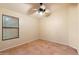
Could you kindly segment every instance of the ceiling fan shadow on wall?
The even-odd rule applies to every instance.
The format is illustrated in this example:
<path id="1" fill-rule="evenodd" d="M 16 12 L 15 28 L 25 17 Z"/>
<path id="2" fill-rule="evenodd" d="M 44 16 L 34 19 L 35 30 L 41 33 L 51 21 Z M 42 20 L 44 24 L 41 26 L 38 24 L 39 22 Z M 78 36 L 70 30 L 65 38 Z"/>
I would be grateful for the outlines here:
<path id="1" fill-rule="evenodd" d="M 29 14 L 37 16 L 43 16 L 47 17 L 51 15 L 51 13 L 49 9 L 47 8 L 45 4 L 41 3 L 39 5 L 35 5 L 28 11 L 28 15 Z"/>

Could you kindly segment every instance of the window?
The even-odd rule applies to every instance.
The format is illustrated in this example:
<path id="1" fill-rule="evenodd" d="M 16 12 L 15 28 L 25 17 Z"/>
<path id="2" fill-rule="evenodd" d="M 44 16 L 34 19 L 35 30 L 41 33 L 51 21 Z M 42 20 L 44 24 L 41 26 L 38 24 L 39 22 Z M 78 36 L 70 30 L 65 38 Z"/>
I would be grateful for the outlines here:
<path id="1" fill-rule="evenodd" d="M 11 16 L 6 15 L 2 15 L 2 40 L 7 40 L 12 39 L 19 38 L 19 18 Z"/>

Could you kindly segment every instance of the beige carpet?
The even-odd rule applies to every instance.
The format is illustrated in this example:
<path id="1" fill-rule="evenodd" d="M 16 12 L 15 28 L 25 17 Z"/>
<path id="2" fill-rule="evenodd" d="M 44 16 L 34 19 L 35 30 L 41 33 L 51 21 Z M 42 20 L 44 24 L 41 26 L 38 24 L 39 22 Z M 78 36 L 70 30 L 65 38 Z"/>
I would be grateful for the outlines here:
<path id="1" fill-rule="evenodd" d="M 26 44 L 13 48 L 0 52 L 1 55 L 77 55 L 78 54 L 76 49 L 73 48 L 65 45 L 60 44 L 53 42 L 51 42 L 39 39 L 40 40 L 36 40 L 31 42 L 27 44 Z"/>

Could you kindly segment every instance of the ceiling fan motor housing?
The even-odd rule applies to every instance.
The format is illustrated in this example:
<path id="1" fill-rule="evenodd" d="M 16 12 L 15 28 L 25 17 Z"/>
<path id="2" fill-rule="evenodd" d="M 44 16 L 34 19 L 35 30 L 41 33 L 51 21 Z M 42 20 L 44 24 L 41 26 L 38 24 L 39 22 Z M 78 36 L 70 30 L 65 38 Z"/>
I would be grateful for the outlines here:
<path id="1" fill-rule="evenodd" d="M 45 9 L 39 8 L 39 12 L 45 12 Z"/>

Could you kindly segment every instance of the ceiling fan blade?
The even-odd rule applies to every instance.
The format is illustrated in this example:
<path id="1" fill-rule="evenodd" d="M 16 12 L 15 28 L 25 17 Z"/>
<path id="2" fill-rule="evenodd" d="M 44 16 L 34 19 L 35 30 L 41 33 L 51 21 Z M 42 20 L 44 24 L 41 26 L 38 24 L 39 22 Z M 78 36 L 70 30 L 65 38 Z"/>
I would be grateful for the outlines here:
<path id="1" fill-rule="evenodd" d="M 30 10 L 32 9 L 28 10 L 27 14 L 29 15 L 33 14 L 36 10 Z"/>
<path id="2" fill-rule="evenodd" d="M 28 11 L 27 14 L 30 15 L 37 11 L 40 5 L 37 3 L 30 3 L 31 7 Z"/>
<path id="3" fill-rule="evenodd" d="M 39 9 L 32 9 L 36 11 L 37 10 Z"/>

